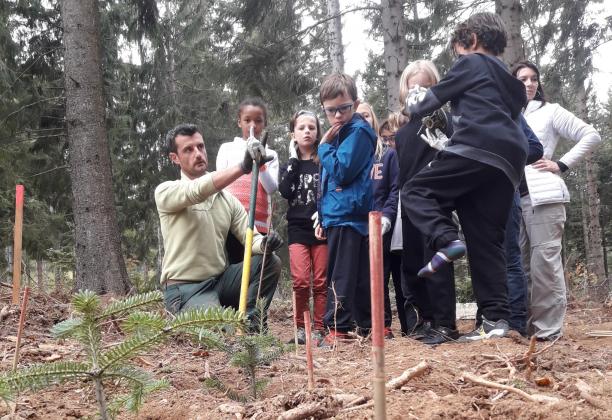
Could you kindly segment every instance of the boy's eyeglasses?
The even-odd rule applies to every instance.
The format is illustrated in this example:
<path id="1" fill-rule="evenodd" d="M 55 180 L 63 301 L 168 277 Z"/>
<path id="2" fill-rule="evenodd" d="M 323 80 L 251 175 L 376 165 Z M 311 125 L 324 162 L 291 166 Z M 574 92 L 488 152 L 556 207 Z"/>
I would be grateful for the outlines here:
<path id="1" fill-rule="evenodd" d="M 394 142 L 396 138 L 395 135 L 391 135 L 389 136 L 382 136 L 382 138 L 385 143 Z"/>
<path id="2" fill-rule="evenodd" d="M 346 103 L 348 104 L 344 104 L 337 107 L 324 107 L 323 109 L 326 114 L 330 116 L 335 116 L 337 112 L 341 114 L 339 115 L 343 115 L 347 112 L 352 109 L 353 105 L 353 103 Z"/>

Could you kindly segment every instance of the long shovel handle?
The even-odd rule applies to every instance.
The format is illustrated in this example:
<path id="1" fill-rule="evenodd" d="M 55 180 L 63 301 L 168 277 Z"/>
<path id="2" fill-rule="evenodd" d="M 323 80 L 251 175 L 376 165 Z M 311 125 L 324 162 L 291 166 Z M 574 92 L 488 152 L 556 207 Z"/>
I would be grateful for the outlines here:
<path id="1" fill-rule="evenodd" d="M 247 298 L 250 279 L 252 248 L 253 237 L 254 233 L 255 211 L 257 195 L 259 172 L 259 167 L 254 160 L 253 164 L 250 199 L 248 217 L 248 225 L 244 245 L 245 250 L 244 253 L 239 306 L 239 312 L 244 315 L 246 315 L 247 303 Z M 267 140 L 268 134 L 266 131 L 261 143 L 265 146 Z M 255 137 L 252 126 L 250 132 L 250 137 Z"/>

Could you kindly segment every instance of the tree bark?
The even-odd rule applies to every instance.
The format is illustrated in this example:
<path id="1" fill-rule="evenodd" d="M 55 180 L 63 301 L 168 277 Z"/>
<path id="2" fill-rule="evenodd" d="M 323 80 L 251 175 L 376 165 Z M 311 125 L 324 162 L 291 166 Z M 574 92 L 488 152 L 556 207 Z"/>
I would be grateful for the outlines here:
<path id="1" fill-rule="evenodd" d="M 43 261 L 40 257 L 36 259 L 37 277 L 37 284 L 39 291 L 40 292 L 45 293 L 46 291 L 46 286 L 44 280 L 43 272 L 44 270 Z"/>
<path id="2" fill-rule="evenodd" d="M 61 0 L 61 14 L 63 22 L 65 52 L 64 56 L 66 104 L 66 122 L 69 145 L 70 167 L 75 225 L 76 289 L 88 289 L 101 294 L 109 292 L 124 294 L 130 289 L 127 273 L 121 250 L 121 243 L 112 188 L 111 159 L 107 142 L 105 120 L 105 106 L 101 65 L 100 22 L 97 0 Z"/>
<path id="3" fill-rule="evenodd" d="M 385 71 L 387 86 L 387 107 L 389 111 L 398 111 L 400 108 L 399 93 L 399 85 L 401 74 L 407 64 L 407 54 L 403 14 L 403 10 L 402 1 L 396 0 L 381 0 L 382 18 L 382 25 L 384 45 L 384 53 Z"/>
<path id="4" fill-rule="evenodd" d="M 328 23 L 328 29 L 330 46 L 329 53 L 332 66 L 332 73 L 344 73 L 344 52 L 342 40 L 342 25 L 340 11 L 339 0 L 327 0 L 328 17 L 332 18 Z"/>
<path id="5" fill-rule="evenodd" d="M 60 292 L 63 290 L 62 281 L 62 273 L 61 269 L 57 263 L 54 268 L 54 284 L 55 292 Z"/>
<path id="6" fill-rule="evenodd" d="M 592 157 L 592 153 L 589 153 L 584 160 L 585 164 L 585 192 L 586 200 L 581 201 L 582 206 L 587 208 L 585 209 L 586 217 L 586 222 L 583 227 L 587 240 L 585 244 L 585 248 L 587 259 L 587 271 L 596 278 L 596 284 L 601 285 L 606 279 L 602 239 L 602 231 L 600 221 L 600 200 L 597 188 L 597 166 Z M 579 117 L 588 122 L 587 99 L 587 94 L 583 83 L 578 83 L 576 87 L 576 110 Z M 605 298 L 609 291 L 598 289 L 595 294 Z"/>
<path id="7" fill-rule="evenodd" d="M 497 13 L 505 23 L 508 34 L 508 42 L 502 57 L 505 63 L 511 67 L 516 63 L 525 59 L 525 54 L 522 36 L 521 37 L 522 8 L 519 0 L 495 0 L 495 8 Z"/>

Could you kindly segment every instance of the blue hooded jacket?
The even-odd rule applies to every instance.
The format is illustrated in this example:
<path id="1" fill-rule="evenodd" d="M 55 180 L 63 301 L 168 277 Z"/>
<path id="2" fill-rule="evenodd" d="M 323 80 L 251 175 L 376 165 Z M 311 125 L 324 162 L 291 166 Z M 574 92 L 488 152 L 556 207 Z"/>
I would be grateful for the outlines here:
<path id="1" fill-rule="evenodd" d="M 335 139 L 330 143 L 324 143 L 319 146 L 318 152 L 322 169 L 321 184 L 320 214 L 322 226 L 326 228 L 337 226 L 349 226 L 355 229 L 364 236 L 368 236 L 368 213 L 373 208 L 372 189 L 372 183 L 370 173 L 373 164 L 376 141 L 376 135 L 368 123 L 360 114 L 355 113 L 350 121 L 345 124 L 339 131 Z"/>

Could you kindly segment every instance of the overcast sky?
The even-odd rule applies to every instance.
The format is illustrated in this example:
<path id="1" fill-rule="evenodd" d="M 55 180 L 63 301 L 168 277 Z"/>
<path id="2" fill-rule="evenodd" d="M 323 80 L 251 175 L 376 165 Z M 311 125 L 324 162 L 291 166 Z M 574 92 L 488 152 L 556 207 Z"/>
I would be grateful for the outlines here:
<path id="1" fill-rule="evenodd" d="M 343 41 L 345 48 L 345 71 L 349 74 L 353 74 L 357 71 L 365 69 L 369 50 L 382 51 L 383 47 L 382 39 L 378 40 L 372 39 L 370 35 L 370 22 L 364 22 L 363 13 L 360 11 L 343 15 Z M 593 61 L 596 72 L 593 76 L 594 89 L 600 101 L 607 101 L 608 91 L 612 85 L 612 41 L 597 48 Z M 593 6 L 601 10 L 595 10 L 602 22 L 612 14 L 612 1 L 606 0 L 603 4 Z M 340 0 L 341 11 L 355 6 L 358 2 L 346 0 Z"/>

